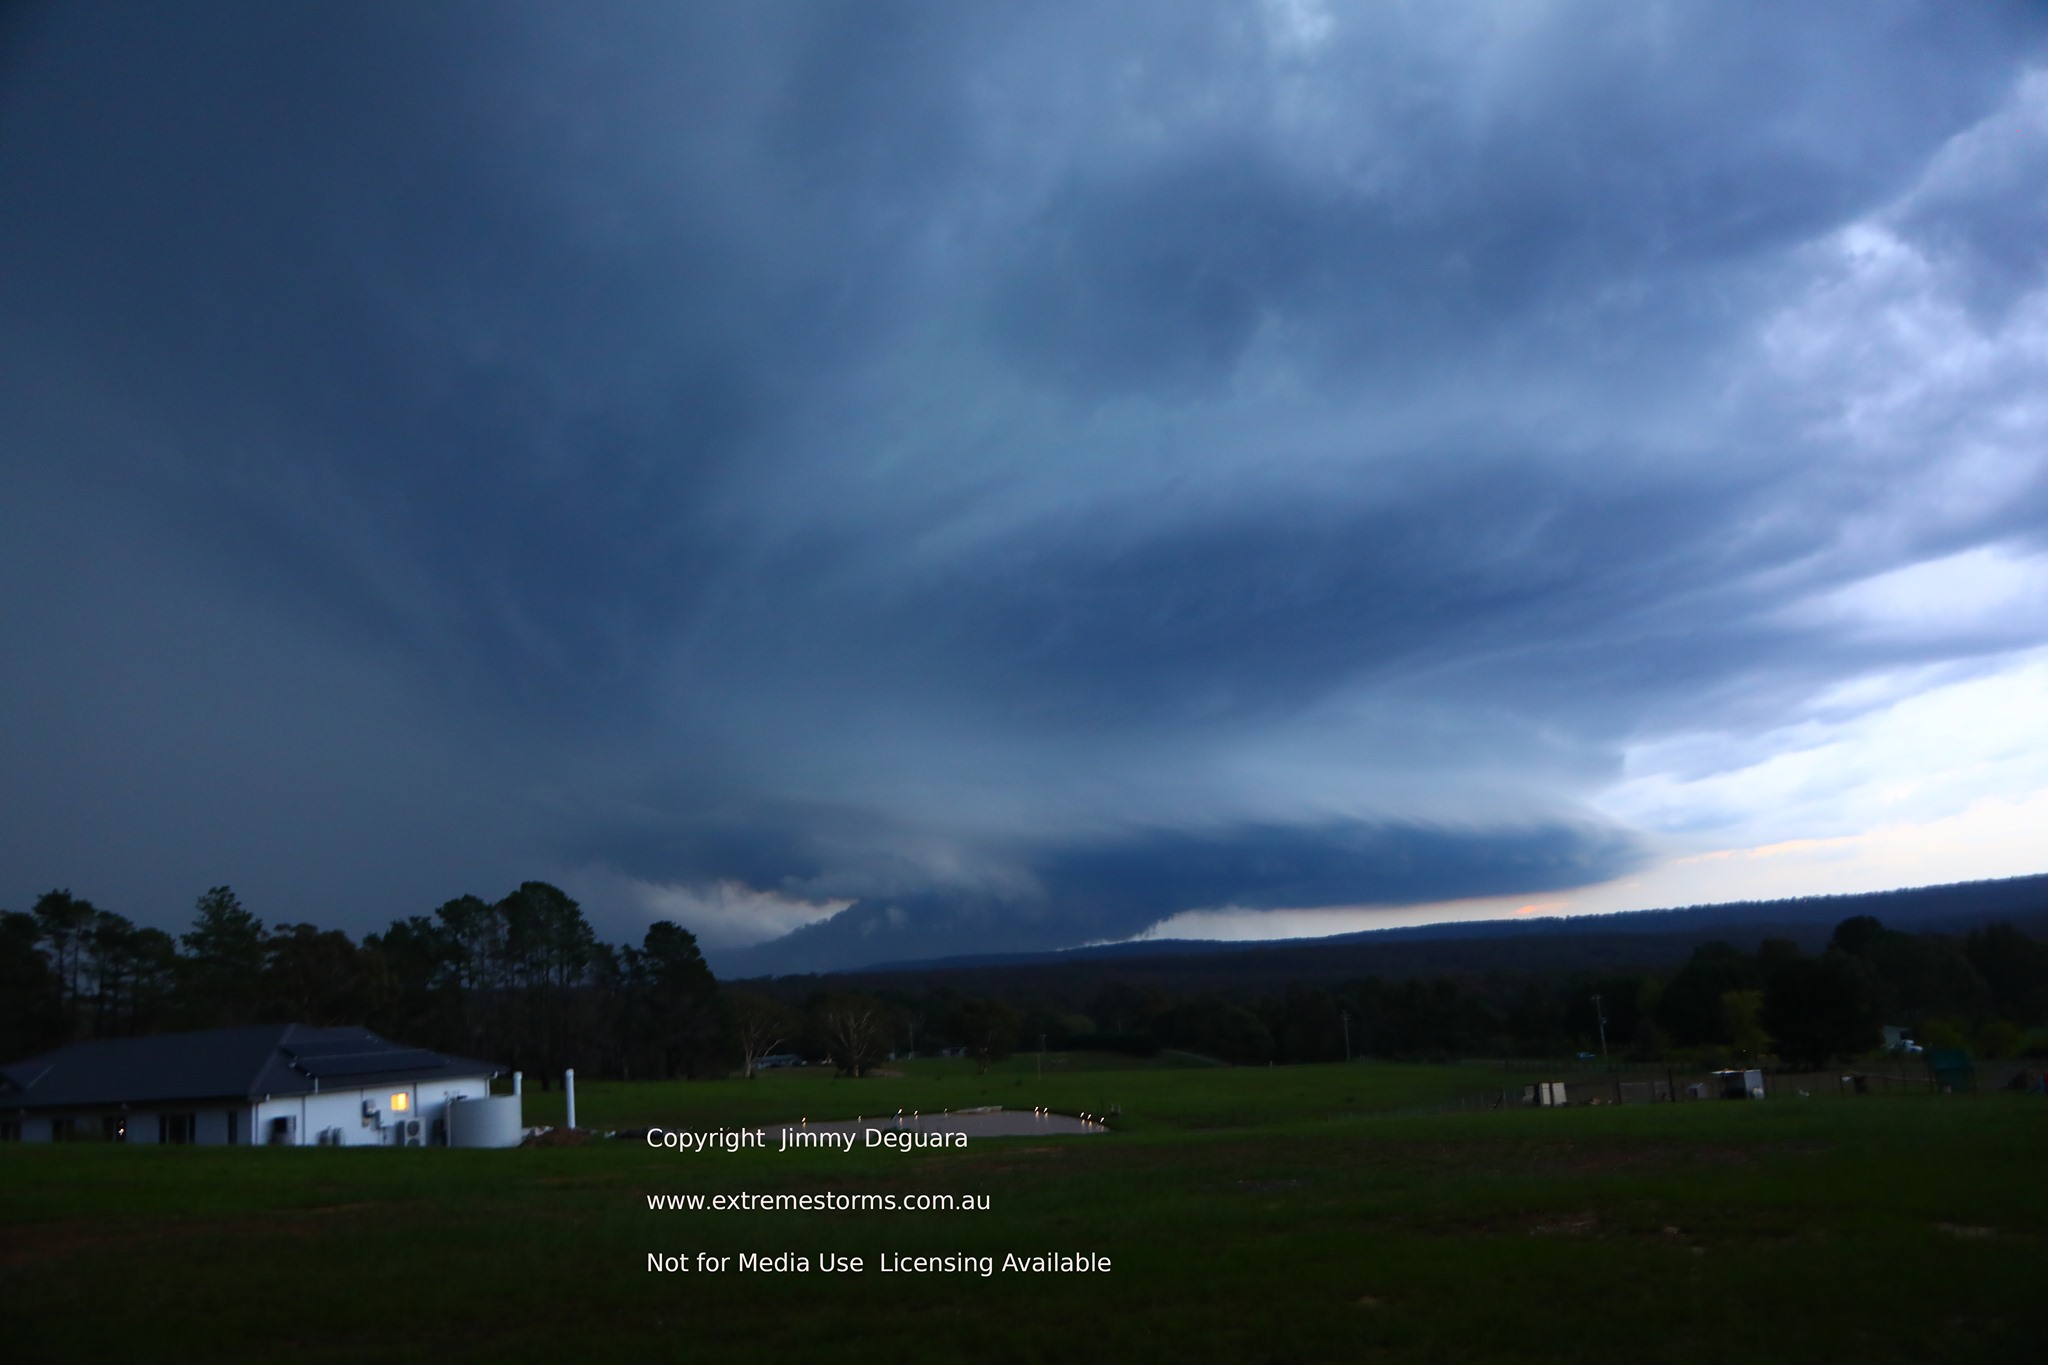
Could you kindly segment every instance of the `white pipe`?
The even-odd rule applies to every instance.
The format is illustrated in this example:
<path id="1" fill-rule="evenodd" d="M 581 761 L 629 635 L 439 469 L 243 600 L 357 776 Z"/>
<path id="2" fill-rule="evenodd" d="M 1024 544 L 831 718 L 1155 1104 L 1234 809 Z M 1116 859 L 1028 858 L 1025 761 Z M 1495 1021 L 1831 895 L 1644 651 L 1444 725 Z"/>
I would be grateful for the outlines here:
<path id="1" fill-rule="evenodd" d="M 512 1073 L 512 1081 L 513 1087 L 512 1094 L 516 1097 L 522 1095 L 522 1090 L 523 1072 L 516 1070 Z"/>
<path id="2" fill-rule="evenodd" d="M 565 1071 L 565 1080 L 567 1115 L 567 1127 L 573 1130 L 576 1126 L 575 1076 L 574 1069 L 570 1068 Z"/>

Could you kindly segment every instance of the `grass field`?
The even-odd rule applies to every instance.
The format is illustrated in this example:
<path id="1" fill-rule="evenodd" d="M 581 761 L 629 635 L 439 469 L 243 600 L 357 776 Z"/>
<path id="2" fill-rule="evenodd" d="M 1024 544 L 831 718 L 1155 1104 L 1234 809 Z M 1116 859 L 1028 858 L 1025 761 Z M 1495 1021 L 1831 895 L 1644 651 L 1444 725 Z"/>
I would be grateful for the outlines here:
<path id="1" fill-rule="evenodd" d="M 27 1147 L 0 1148 L 0 1355 L 12 1359 L 249 1355 L 325 1359 L 551 1359 L 1084 1360 L 2033 1360 L 2043 1357 L 2048 1276 L 2048 1106 L 2037 1097 L 1929 1095 L 1417 1114 L 1499 1086 L 1483 1068 L 1374 1065 L 1252 1069 L 1068 1061 L 1039 1079 L 1028 1056 L 979 1078 L 963 1063 L 911 1063 L 903 1076 L 852 1082 L 799 1071 L 748 1083 L 582 1087 L 578 1117 L 586 1126 L 699 1128 L 994 1103 L 1122 1113 L 1110 1135 L 979 1142 L 969 1150 L 677 1154 L 630 1142 L 508 1152 Z M 989 1212 L 650 1212 L 650 1193 L 986 1194 Z M 1114 1268 L 1103 1274 L 881 1273 L 880 1255 L 1107 1254 Z M 648 1252 L 862 1256 L 863 1273 L 649 1273 Z M 559 1095 L 530 1095 L 530 1120 L 558 1118 Z"/>

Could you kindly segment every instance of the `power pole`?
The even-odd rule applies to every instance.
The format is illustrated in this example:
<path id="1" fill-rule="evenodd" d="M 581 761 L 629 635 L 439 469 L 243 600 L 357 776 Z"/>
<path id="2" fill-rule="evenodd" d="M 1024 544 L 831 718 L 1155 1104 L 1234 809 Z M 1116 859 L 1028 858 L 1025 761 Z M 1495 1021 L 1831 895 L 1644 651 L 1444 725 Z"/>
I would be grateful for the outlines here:
<path id="1" fill-rule="evenodd" d="M 1042 1080 L 1044 1055 L 1045 1051 L 1046 1035 L 1042 1032 L 1040 1036 L 1040 1047 L 1038 1051 L 1037 1072 L 1038 1078 Z"/>
<path id="2" fill-rule="evenodd" d="M 1344 1037 L 1345 1059 L 1348 1064 L 1352 1058 L 1349 1034 L 1349 1020 L 1350 1016 L 1348 1010 L 1341 1013 Z"/>
<path id="3" fill-rule="evenodd" d="M 1602 1055 L 1603 1067 L 1609 1067 L 1608 1047 L 1605 1029 L 1607 1021 L 1604 1012 L 1604 1007 L 1601 994 L 1595 993 L 1592 998 L 1596 1008 Z"/>

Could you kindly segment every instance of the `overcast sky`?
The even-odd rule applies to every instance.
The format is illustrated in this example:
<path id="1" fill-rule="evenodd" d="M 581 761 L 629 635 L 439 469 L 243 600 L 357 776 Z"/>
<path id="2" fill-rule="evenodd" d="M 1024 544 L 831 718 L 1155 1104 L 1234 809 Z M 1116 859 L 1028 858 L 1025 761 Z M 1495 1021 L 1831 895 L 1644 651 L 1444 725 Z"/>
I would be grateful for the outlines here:
<path id="1" fill-rule="evenodd" d="M 0 39 L 0 906 L 60 885 L 142 922 L 181 927 L 203 888 L 229 882 L 261 917 L 363 930 L 537 876 L 567 887 L 612 940 L 674 917 L 730 972 L 1159 936 L 1265 937 L 1484 915 L 1587 912 L 2048 871 L 2048 9 L 2024 4 L 1275 3 L 735 4 L 88 4 L 9 10 Z"/>

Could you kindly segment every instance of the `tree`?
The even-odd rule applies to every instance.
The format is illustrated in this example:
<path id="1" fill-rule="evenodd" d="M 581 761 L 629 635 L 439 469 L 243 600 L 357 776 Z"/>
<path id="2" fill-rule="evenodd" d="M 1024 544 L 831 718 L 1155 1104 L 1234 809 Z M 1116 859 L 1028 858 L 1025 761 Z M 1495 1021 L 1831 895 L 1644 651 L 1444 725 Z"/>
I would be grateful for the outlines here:
<path id="1" fill-rule="evenodd" d="M 1970 932 L 1963 947 L 1970 964 L 1985 983 L 1999 1015 L 2020 1026 L 2048 1021 L 2048 945 L 2003 922 Z"/>
<path id="2" fill-rule="evenodd" d="M 1871 958 L 1891 933 L 1876 916 L 1859 915 L 1841 921 L 1833 930 L 1829 946 L 1855 956 Z"/>
<path id="3" fill-rule="evenodd" d="M 199 1027 L 240 1025 L 254 1022 L 261 1011 L 265 960 L 264 923 L 247 910 L 228 886 L 214 886 L 197 899 L 193 928 L 180 937 L 185 951 L 182 999 L 187 1018 Z"/>
<path id="4" fill-rule="evenodd" d="M 86 934 L 86 968 L 93 985 L 92 1033 L 94 1037 L 132 1036 L 156 1031 L 168 1021 L 176 1005 L 179 965 L 175 941 L 161 929 L 136 926 L 116 912 L 101 910 Z"/>
<path id="5" fill-rule="evenodd" d="M 1761 1022 L 1763 995 L 1762 990 L 1730 990 L 1723 994 L 1720 1001 L 1723 1035 L 1738 1055 L 1745 1060 L 1755 1060 L 1769 1049 L 1770 1039 Z"/>
<path id="6" fill-rule="evenodd" d="M 1259 1012 L 1273 1037 L 1281 1061 L 1309 1062 L 1339 1059 L 1344 1055 L 1344 1022 L 1342 1010 L 1330 992 L 1319 987 L 1298 984 L 1288 986 L 1280 998 L 1263 1002 Z"/>
<path id="7" fill-rule="evenodd" d="M 63 1041 L 66 1028 L 58 979 L 37 945 L 44 932 L 37 915 L 0 910 L 0 1059 L 12 1060 L 34 1054 Z"/>
<path id="8" fill-rule="evenodd" d="M 82 979 L 87 933 L 97 912 L 90 901 L 75 897 L 66 889 L 53 889 L 38 898 L 32 910 L 32 915 L 48 957 L 57 991 L 57 1008 L 66 1025 L 67 1035 L 79 1033 L 82 998 Z"/>
<path id="9" fill-rule="evenodd" d="M 1009 1058 L 1015 1049 L 1017 1026 L 1016 1016 L 1007 1006 L 995 1000 L 971 999 L 958 1004 L 948 1021 L 948 1031 L 961 1040 L 977 1062 L 977 1074 L 985 1074 L 992 1063 Z"/>
<path id="10" fill-rule="evenodd" d="M 885 1007 L 872 997 L 849 993 L 834 993 L 821 996 L 813 1003 L 811 1012 L 813 1025 L 840 1073 L 854 1078 L 863 1077 L 888 1050 L 889 1026 Z"/>
<path id="11" fill-rule="evenodd" d="M 754 1079 L 759 1061 L 800 1031 L 803 1022 L 790 1009 L 771 999 L 748 993 L 732 992 L 727 995 L 746 1078 Z"/>
<path id="12" fill-rule="evenodd" d="M 291 924 L 276 927 L 265 941 L 267 1013 L 279 1022 L 297 1022 L 326 1027 L 361 1022 L 366 1013 L 366 983 L 360 950 L 341 930 L 321 930 L 310 924 Z"/>
<path id="13" fill-rule="evenodd" d="M 659 921 L 647 928 L 640 955 L 649 1001 L 648 1015 L 666 1076 L 673 1079 L 679 1072 L 692 1078 L 722 1070 L 729 1033 L 714 979 L 692 934 L 673 922 Z"/>
<path id="14" fill-rule="evenodd" d="M 582 1040 L 572 992 L 583 983 L 595 955 L 596 939 L 577 902 L 551 884 L 530 880 L 499 902 L 496 910 L 503 919 L 505 956 L 512 994 L 518 1005 L 502 1037 L 514 1044 L 513 1060 L 539 1072 L 543 1085 L 568 1065 Z"/>
<path id="15" fill-rule="evenodd" d="M 468 894 L 447 901 L 434 912 L 447 971 L 446 986 L 451 991 L 461 1045 L 472 1050 L 485 1048 L 485 1039 L 497 1032 L 493 1015 L 503 1007 L 508 963 L 505 919 L 500 908 Z"/>
<path id="16" fill-rule="evenodd" d="M 1680 1047 L 1733 1042 L 1723 1004 L 1728 993 L 1751 990 L 1761 983 L 1755 962 L 1726 943 L 1717 941 L 1696 947 L 1688 963 L 1665 985 L 1657 1004 L 1656 1021 Z"/>
<path id="17" fill-rule="evenodd" d="M 448 934 L 432 918 L 417 915 L 393 922 L 383 934 L 365 935 L 361 955 L 371 1027 L 391 1037 L 424 1046 L 450 1049 L 474 1046 L 484 1040 L 466 1037 L 462 1026 L 461 1003 L 454 985 L 456 950 Z"/>
<path id="18" fill-rule="evenodd" d="M 1272 1059 L 1273 1039 L 1262 1021 L 1250 1011 L 1214 995 L 1205 995 L 1181 1002 L 1159 1018 L 1156 1025 L 1165 1043 L 1236 1064 L 1264 1064 Z"/>
<path id="19" fill-rule="evenodd" d="M 1819 1068 L 1833 1058 L 1850 1056 L 1875 1048 L 1882 1040 L 1879 1000 L 1881 984 L 1867 961 L 1832 948 L 1818 958 L 1803 958 L 1783 966 L 1766 984 L 1759 1019 L 1775 1043 L 1778 1054 L 1792 1065 Z"/>

